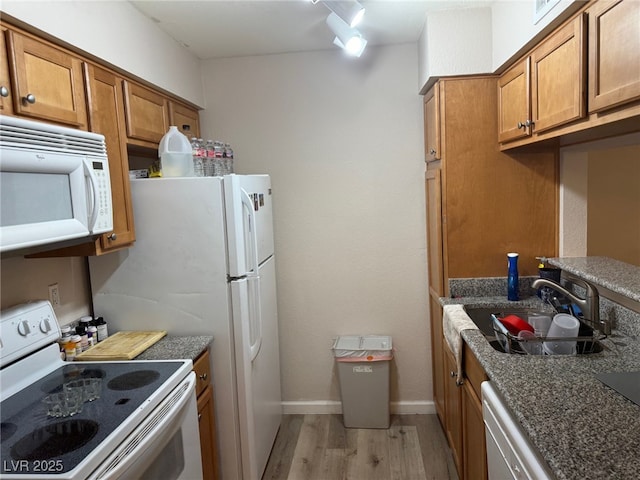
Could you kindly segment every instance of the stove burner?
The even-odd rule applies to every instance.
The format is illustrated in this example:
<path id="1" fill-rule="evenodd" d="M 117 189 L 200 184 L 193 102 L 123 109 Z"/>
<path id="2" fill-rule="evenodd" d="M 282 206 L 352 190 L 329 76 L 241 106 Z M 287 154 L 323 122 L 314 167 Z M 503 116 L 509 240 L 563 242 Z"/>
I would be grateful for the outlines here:
<path id="1" fill-rule="evenodd" d="M 75 450 L 86 444 L 95 436 L 99 429 L 99 424 L 91 420 L 75 419 L 77 420 L 68 420 L 48 425 L 33 431 L 16 442 L 11 448 L 11 457 L 15 460 L 25 460 L 29 461 L 40 460 L 46 460 L 57 457 Z"/>
<path id="2" fill-rule="evenodd" d="M 107 383 L 107 388 L 118 391 L 131 390 L 143 387 L 152 383 L 157 380 L 160 376 L 159 372 L 152 370 L 141 370 L 139 371 L 129 372 L 114 378 Z"/>
<path id="3" fill-rule="evenodd" d="M 4 441 L 8 440 L 17 430 L 17 425 L 13 423 L 6 422 L 2 422 L 1 424 L 0 422 L 0 438 Z"/>
<path id="4" fill-rule="evenodd" d="M 99 368 L 91 368 L 71 366 L 67 366 L 62 370 L 62 375 L 43 383 L 41 388 L 46 394 L 61 392 L 63 383 L 70 381 L 87 378 L 102 378 L 105 376 L 105 372 Z"/>

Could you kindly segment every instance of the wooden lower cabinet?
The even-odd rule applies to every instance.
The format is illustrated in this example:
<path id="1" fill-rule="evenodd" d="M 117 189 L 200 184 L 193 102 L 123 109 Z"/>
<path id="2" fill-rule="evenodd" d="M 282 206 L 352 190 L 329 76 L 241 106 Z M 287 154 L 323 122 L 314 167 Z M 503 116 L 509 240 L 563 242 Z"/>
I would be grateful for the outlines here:
<path id="1" fill-rule="evenodd" d="M 482 407 L 480 389 L 481 382 L 487 380 L 486 374 L 469 348 L 465 345 L 463 356 L 464 357 L 465 379 L 462 389 L 462 437 L 463 459 L 463 473 L 464 479 L 475 480 L 484 480 L 488 479 L 485 431 L 482 413 Z"/>
<path id="2" fill-rule="evenodd" d="M 488 478 L 487 468 L 485 432 L 482 411 L 480 384 L 488 378 L 474 354 L 465 343 L 463 351 L 463 365 L 464 379 L 462 385 L 456 385 L 456 365 L 455 358 L 444 338 L 442 346 L 444 364 L 443 368 L 444 382 L 444 420 L 443 425 L 460 480 L 484 480 Z"/>
<path id="3" fill-rule="evenodd" d="M 214 406 L 213 387 L 211 382 L 210 357 L 208 348 L 195 360 L 193 369 L 197 376 L 196 385 L 197 404 L 203 476 L 204 480 L 218 480 L 218 475 L 217 443 L 216 438 Z"/>
<path id="4" fill-rule="evenodd" d="M 442 328 L 442 308 L 439 303 L 437 296 L 431 293 L 430 298 L 431 326 L 432 358 L 432 372 L 433 394 L 436 411 L 442 424 L 445 425 L 445 375 L 443 349 L 444 343 Z"/>
<path id="5" fill-rule="evenodd" d="M 456 364 L 454 356 L 445 341 L 443 345 L 444 354 L 445 376 L 444 386 L 445 394 L 445 431 L 449 445 L 452 451 L 454 461 L 460 478 L 464 478 L 462 468 L 463 463 L 462 420 L 462 403 L 461 390 L 456 381 Z"/>
<path id="6" fill-rule="evenodd" d="M 217 470 L 217 450 L 215 430 L 214 408 L 213 397 L 213 389 L 211 385 L 208 385 L 203 393 L 198 397 L 197 403 L 201 451 L 203 474 L 204 480 L 218 479 Z"/>

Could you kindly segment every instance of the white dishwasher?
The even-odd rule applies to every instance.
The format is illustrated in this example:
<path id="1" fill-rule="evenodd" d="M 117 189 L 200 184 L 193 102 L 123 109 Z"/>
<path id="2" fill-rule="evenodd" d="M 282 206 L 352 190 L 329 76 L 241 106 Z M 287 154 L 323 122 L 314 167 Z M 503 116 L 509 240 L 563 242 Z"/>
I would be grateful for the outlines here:
<path id="1" fill-rule="evenodd" d="M 488 473 L 489 480 L 527 479 L 538 480 L 551 479 L 555 478 L 551 473 L 546 463 L 534 446 L 530 444 L 526 435 L 517 421 L 512 415 L 491 382 L 485 381 L 481 385 L 483 416 L 485 427 Z"/>

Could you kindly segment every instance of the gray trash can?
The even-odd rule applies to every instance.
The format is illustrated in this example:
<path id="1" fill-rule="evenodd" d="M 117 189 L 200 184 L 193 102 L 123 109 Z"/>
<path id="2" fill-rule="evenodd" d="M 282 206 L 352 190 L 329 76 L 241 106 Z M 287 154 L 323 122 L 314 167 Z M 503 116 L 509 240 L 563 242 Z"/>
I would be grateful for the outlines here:
<path id="1" fill-rule="evenodd" d="M 364 336 L 339 336 L 332 347 L 337 364 L 339 381 L 341 393 L 344 426 L 348 428 L 389 428 L 390 423 L 389 400 L 389 394 L 390 362 L 392 358 L 392 340 L 391 336 L 368 335 Z"/>

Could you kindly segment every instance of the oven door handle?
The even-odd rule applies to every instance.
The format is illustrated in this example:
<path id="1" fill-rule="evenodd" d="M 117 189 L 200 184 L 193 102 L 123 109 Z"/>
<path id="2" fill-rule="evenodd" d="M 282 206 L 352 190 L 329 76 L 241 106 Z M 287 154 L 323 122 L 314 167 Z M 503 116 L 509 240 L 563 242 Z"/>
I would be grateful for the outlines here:
<path id="1" fill-rule="evenodd" d="M 185 381 L 178 386 L 167 399 L 160 404 L 148 418 L 144 420 L 110 456 L 105 461 L 100 468 L 91 475 L 88 479 L 118 479 L 133 478 L 127 470 L 144 455 L 151 444 L 158 441 L 165 436 L 170 436 L 182 423 L 181 411 L 186 408 L 190 400 L 195 398 L 195 388 L 196 380 L 195 373 L 191 372 Z"/>

